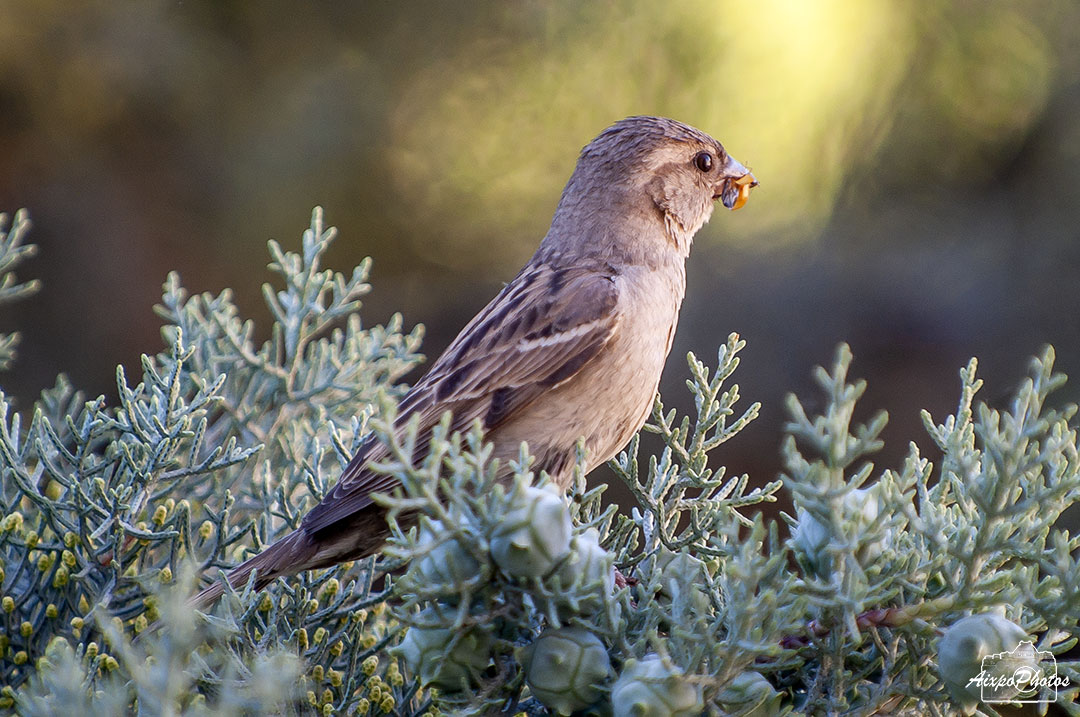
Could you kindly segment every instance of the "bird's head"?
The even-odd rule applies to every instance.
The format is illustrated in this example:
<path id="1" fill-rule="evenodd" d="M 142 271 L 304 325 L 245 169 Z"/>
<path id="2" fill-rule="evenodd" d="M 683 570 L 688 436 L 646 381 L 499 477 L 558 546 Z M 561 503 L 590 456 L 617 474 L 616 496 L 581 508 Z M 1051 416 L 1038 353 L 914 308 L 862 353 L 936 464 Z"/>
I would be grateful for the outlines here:
<path id="1" fill-rule="evenodd" d="M 741 208 L 758 182 L 749 170 L 729 155 L 720 143 L 705 133 L 675 120 L 657 117 L 637 116 L 624 119 L 606 129 L 583 149 L 573 175 L 564 192 L 556 218 L 563 212 L 579 221 L 589 215 L 609 224 L 622 221 L 659 222 L 664 234 L 685 254 L 695 233 L 710 219 L 716 199 L 731 210 Z"/>

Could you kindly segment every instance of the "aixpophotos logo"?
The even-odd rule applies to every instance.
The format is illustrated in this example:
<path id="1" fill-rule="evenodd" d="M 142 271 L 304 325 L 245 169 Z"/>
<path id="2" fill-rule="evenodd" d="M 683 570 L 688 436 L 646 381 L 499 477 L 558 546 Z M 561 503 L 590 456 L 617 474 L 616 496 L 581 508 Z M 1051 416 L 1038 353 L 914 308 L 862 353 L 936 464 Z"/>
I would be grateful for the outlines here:
<path id="1" fill-rule="evenodd" d="M 1069 678 L 1058 676 L 1056 660 L 1050 652 L 1037 650 L 1032 642 L 1020 642 L 1014 650 L 992 654 L 983 658 L 980 673 L 969 680 L 968 687 L 978 685 L 984 703 L 1031 703 L 1056 702 L 1059 688 L 1069 686 Z"/>

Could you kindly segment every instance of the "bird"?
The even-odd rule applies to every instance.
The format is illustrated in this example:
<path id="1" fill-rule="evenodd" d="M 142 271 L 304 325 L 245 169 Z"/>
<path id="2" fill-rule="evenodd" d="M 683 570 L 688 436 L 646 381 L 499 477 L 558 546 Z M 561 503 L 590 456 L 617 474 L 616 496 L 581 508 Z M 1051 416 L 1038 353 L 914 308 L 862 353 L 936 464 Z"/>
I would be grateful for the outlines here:
<path id="1" fill-rule="evenodd" d="M 613 123 L 583 148 L 557 205 L 550 227 L 528 263 L 463 329 L 400 402 L 393 430 L 401 435 L 410 421 L 417 421 L 416 457 L 426 456 L 433 429 L 448 411 L 452 431 L 465 431 L 478 422 L 499 463 L 500 479 L 508 480 L 523 441 L 535 459 L 533 470 L 546 472 L 553 483 L 565 491 L 572 478 L 579 441 L 583 441 L 586 473 L 614 457 L 647 420 L 673 339 L 686 286 L 686 263 L 694 236 L 710 218 L 717 199 L 729 210 L 741 208 L 758 181 L 710 135 L 674 119 L 635 115 Z M 373 501 L 372 494 L 391 492 L 399 482 L 392 476 L 372 470 L 372 464 L 388 457 L 387 447 L 371 436 L 362 443 L 336 483 L 302 519 L 298 528 L 230 571 L 225 578 L 234 589 L 245 585 L 255 571 L 254 588 L 259 591 L 278 578 L 368 556 L 381 549 L 390 533 L 384 509 Z M 188 601 L 193 608 L 207 608 L 225 591 L 219 579 Z"/>

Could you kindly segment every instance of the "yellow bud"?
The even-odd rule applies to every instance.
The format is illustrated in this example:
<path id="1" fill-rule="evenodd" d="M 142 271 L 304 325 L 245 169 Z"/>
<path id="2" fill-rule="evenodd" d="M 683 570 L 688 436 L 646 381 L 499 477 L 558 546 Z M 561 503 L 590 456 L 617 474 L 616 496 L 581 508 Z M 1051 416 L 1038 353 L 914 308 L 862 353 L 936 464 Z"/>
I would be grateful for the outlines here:
<path id="1" fill-rule="evenodd" d="M 328 677 L 331 685 L 335 687 L 340 687 L 342 684 L 342 674 L 336 670 L 332 669 L 328 671 Z"/>
<path id="2" fill-rule="evenodd" d="M 258 610 L 262 612 L 269 612 L 273 606 L 271 596 L 267 593 L 263 593 L 258 606 Z"/>
<path id="3" fill-rule="evenodd" d="M 5 613 L 9 614 L 13 612 L 15 608 L 15 604 L 14 599 L 10 596 L 4 596 L 0 601 L 0 605 Z"/>
<path id="4" fill-rule="evenodd" d="M 78 607 L 79 611 L 83 613 L 88 613 L 90 609 L 89 604 L 85 595 L 81 595 L 79 600 Z"/>
<path id="5" fill-rule="evenodd" d="M 46 497 L 53 501 L 55 501 L 59 499 L 62 493 L 62 487 L 56 480 L 50 480 L 46 488 L 45 493 Z"/>
<path id="6" fill-rule="evenodd" d="M 356 713 L 359 715 L 365 715 L 369 712 L 370 708 L 369 700 L 365 698 L 360 698 L 362 699 L 358 700 L 355 706 Z"/>
<path id="7" fill-rule="evenodd" d="M 164 505 L 167 511 L 172 512 L 176 505 L 175 499 L 170 497 L 165 501 Z"/>
<path id="8" fill-rule="evenodd" d="M 204 540 L 208 540 L 213 535 L 214 525 L 210 520 L 204 520 L 198 530 L 199 536 Z"/>
<path id="9" fill-rule="evenodd" d="M 333 598 L 338 592 L 340 588 L 340 583 L 336 578 L 332 578 L 324 585 L 322 593 L 328 598 Z"/>
<path id="10" fill-rule="evenodd" d="M 138 530 L 143 532 L 147 531 L 148 527 L 146 521 L 138 521 L 135 526 Z"/>
<path id="11" fill-rule="evenodd" d="M 73 629 L 80 630 L 84 627 L 84 621 L 82 617 L 75 617 L 70 620 L 70 624 Z"/>
<path id="12" fill-rule="evenodd" d="M 69 572 L 66 566 L 60 566 L 54 575 L 52 583 L 54 588 L 61 588 L 67 585 L 69 581 Z"/>
<path id="13" fill-rule="evenodd" d="M 190 512 L 190 502 L 186 499 L 182 499 L 176 504 L 179 509 L 186 512 Z"/>
<path id="14" fill-rule="evenodd" d="M 78 544 L 79 540 L 77 535 L 73 532 L 70 531 L 65 533 L 63 540 L 64 544 L 67 548 L 73 548 Z"/>
<path id="15" fill-rule="evenodd" d="M 256 641 L 260 641 L 262 638 L 262 634 L 260 630 L 256 629 L 255 629 L 254 633 L 254 637 Z"/>
<path id="16" fill-rule="evenodd" d="M 304 628 L 299 628 L 297 635 L 298 645 L 301 650 L 306 651 L 309 645 L 308 638 L 307 630 Z"/>
<path id="17" fill-rule="evenodd" d="M 5 577 L 5 573 L 4 569 L 0 566 L 0 585 L 2 585 L 4 581 Z"/>
<path id="18" fill-rule="evenodd" d="M 25 541 L 27 549 L 34 549 L 39 543 L 40 537 L 36 531 L 30 530 L 26 535 Z"/>
<path id="19" fill-rule="evenodd" d="M 63 550 L 61 556 L 61 560 L 63 564 L 69 568 L 74 568 L 77 564 L 77 560 L 76 556 L 72 551 L 68 550 Z"/>
<path id="20" fill-rule="evenodd" d="M 402 687 L 404 684 L 404 679 L 403 675 L 399 672 L 398 672 L 388 677 L 391 684 L 396 687 Z"/>
<path id="21" fill-rule="evenodd" d="M 111 655 L 107 655 L 102 659 L 102 664 L 106 671 L 111 672 L 115 670 L 119 667 L 117 660 Z"/>
<path id="22" fill-rule="evenodd" d="M 313 638 L 315 644 L 321 644 L 326 637 L 327 633 L 326 629 L 322 627 L 318 627 L 315 632 Z"/>
<path id="23" fill-rule="evenodd" d="M 164 524 L 167 517 L 167 511 L 164 505 L 159 505 L 155 510 L 152 517 L 152 522 L 159 527 Z"/>
<path id="24" fill-rule="evenodd" d="M 50 602 L 46 607 L 45 614 L 47 618 L 52 619 L 56 619 L 58 616 L 58 609 L 56 605 Z"/>
<path id="25" fill-rule="evenodd" d="M 332 703 L 334 698 L 333 692 L 328 688 L 322 693 L 321 700 L 322 703 Z"/>
<path id="26" fill-rule="evenodd" d="M 148 624 L 146 619 L 145 614 L 141 614 L 135 618 L 133 625 L 133 629 L 136 634 L 140 633 L 145 630 Z"/>
<path id="27" fill-rule="evenodd" d="M 371 701 L 377 705 L 381 701 L 382 697 L 382 690 L 381 685 L 374 685 L 369 687 L 368 696 Z"/>
<path id="28" fill-rule="evenodd" d="M 6 516 L 2 524 L 3 530 L 8 532 L 21 530 L 23 523 L 23 518 L 22 514 L 16 511 Z"/>
<path id="29" fill-rule="evenodd" d="M 314 691 L 307 691 L 306 699 L 310 705 L 315 706 L 319 703 L 316 695 Z"/>
<path id="30" fill-rule="evenodd" d="M 170 566 L 166 566 L 161 569 L 159 576 L 159 581 L 164 584 L 171 583 L 173 579 L 173 575 Z"/>
<path id="31" fill-rule="evenodd" d="M 352 620 L 357 623 L 362 623 L 366 621 L 368 614 L 366 609 L 361 609 L 352 613 Z"/>
<path id="32" fill-rule="evenodd" d="M 24 637 L 30 637 L 33 633 L 33 625 L 28 621 L 23 621 L 20 626 L 20 634 Z"/>
<path id="33" fill-rule="evenodd" d="M 370 634 L 364 635 L 361 641 L 362 646 L 366 649 L 369 649 L 375 646 L 378 641 L 377 636 Z"/>
<path id="34" fill-rule="evenodd" d="M 41 555 L 37 562 L 37 566 L 40 572 L 47 572 L 52 568 L 54 561 L 54 555 L 50 553 Z"/>
<path id="35" fill-rule="evenodd" d="M 323 705 L 321 712 L 324 717 L 331 717 L 334 713 L 334 709 L 332 703 L 327 703 Z"/>
<path id="36" fill-rule="evenodd" d="M 379 603 L 371 607 L 371 612 L 376 616 L 381 616 L 385 609 L 385 603 Z"/>
<path id="37" fill-rule="evenodd" d="M 378 657 L 375 655 L 371 655 L 365 659 L 362 664 L 362 670 L 364 674 L 370 677 L 374 674 L 378 667 L 379 661 Z"/>
<path id="38" fill-rule="evenodd" d="M 337 657 L 343 654 L 344 646 L 342 641 L 336 641 L 330 648 L 330 652 L 332 656 Z"/>
<path id="39" fill-rule="evenodd" d="M 0 709 L 11 709 L 14 705 L 14 699 L 10 697 L 4 696 L 0 698 Z"/>
<path id="40" fill-rule="evenodd" d="M 117 632 L 124 632 L 124 623 L 122 619 L 118 617 L 113 617 L 111 620 L 112 624 Z"/>
<path id="41" fill-rule="evenodd" d="M 384 695 L 380 704 L 380 709 L 384 712 L 389 713 L 393 711 L 395 706 L 395 700 L 391 694 Z"/>
<path id="42" fill-rule="evenodd" d="M 312 678 L 318 682 L 322 682 L 324 675 L 324 667 L 321 665 L 315 665 L 312 669 L 311 674 Z"/>
<path id="43" fill-rule="evenodd" d="M 16 665 L 22 665 L 28 661 L 28 652 L 21 650 L 14 654 L 13 660 Z"/>
<path id="44" fill-rule="evenodd" d="M 308 612 L 314 612 L 318 610 L 319 606 L 319 602 L 317 599 L 313 598 L 308 601 Z"/>
<path id="45" fill-rule="evenodd" d="M 99 651 L 99 645 L 95 642 L 89 642 L 86 647 L 85 654 L 88 658 L 92 659 L 98 655 Z"/>

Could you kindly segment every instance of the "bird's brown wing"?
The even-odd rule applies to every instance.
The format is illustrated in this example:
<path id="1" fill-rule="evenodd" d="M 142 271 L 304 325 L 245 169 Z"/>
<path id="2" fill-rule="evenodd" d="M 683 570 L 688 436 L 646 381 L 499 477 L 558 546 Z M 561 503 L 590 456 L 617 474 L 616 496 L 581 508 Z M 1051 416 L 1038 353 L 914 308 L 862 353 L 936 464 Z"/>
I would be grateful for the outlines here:
<path id="1" fill-rule="evenodd" d="M 401 402 L 395 428 L 400 433 L 414 416 L 420 416 L 416 457 L 425 455 L 433 428 L 447 410 L 452 413 L 452 431 L 465 431 L 479 418 L 485 431 L 493 430 L 545 392 L 575 376 L 610 340 L 618 325 L 616 270 L 606 263 L 589 267 L 557 268 L 544 264 L 529 264 L 467 326 Z M 372 505 L 371 493 L 391 490 L 397 482 L 393 477 L 372 472 L 368 463 L 386 457 L 385 446 L 371 438 L 357 452 L 332 490 L 305 516 L 302 525 L 309 534 L 323 530 Z"/>

